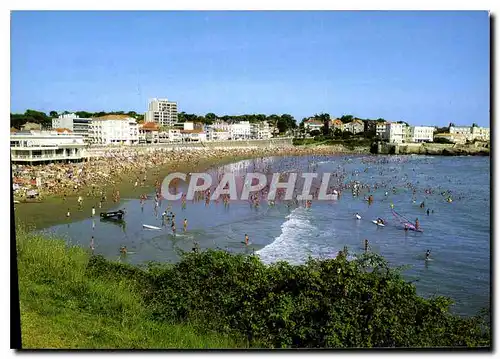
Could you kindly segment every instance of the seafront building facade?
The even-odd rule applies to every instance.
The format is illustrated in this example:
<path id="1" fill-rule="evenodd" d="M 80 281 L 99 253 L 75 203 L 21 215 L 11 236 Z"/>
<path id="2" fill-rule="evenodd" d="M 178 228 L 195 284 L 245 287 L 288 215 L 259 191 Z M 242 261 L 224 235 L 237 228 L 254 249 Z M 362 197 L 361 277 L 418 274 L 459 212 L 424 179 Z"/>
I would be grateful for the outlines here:
<path id="1" fill-rule="evenodd" d="M 154 98 L 149 100 L 148 110 L 145 114 L 144 118 L 145 122 L 154 122 L 162 126 L 171 127 L 178 122 L 178 114 L 177 103 L 170 101 L 166 98 L 162 99 Z"/>
<path id="2" fill-rule="evenodd" d="M 52 129 L 67 129 L 71 131 L 75 134 L 83 137 L 85 142 L 89 142 L 89 130 L 91 122 L 91 118 L 79 118 L 74 112 L 69 114 L 62 114 L 57 118 L 52 118 Z"/>
<path id="3" fill-rule="evenodd" d="M 489 128 L 474 126 L 472 126 L 471 129 L 472 138 L 473 140 L 475 139 L 483 141 L 490 141 L 490 130 Z"/>
<path id="4" fill-rule="evenodd" d="M 424 142 L 433 142 L 435 127 L 429 126 L 409 126 L 410 130 L 411 137 L 411 141 L 415 143 Z"/>
<path id="5" fill-rule="evenodd" d="M 398 144 L 403 143 L 404 135 L 404 128 L 406 125 L 402 123 L 392 122 L 388 122 L 385 126 L 385 130 L 382 135 L 382 139 L 386 140 L 390 143 L 394 143 Z"/>
<path id="6" fill-rule="evenodd" d="M 267 121 L 263 121 L 263 122 L 252 123 L 251 126 L 251 137 L 254 139 L 269 139 L 272 137 L 271 128 L 268 122 Z"/>
<path id="7" fill-rule="evenodd" d="M 231 124 L 229 129 L 230 135 L 230 139 L 233 140 L 246 140 L 251 139 L 251 132 L 252 134 L 251 126 L 249 122 L 250 121 L 240 121 L 239 123 L 235 123 Z"/>
<path id="8" fill-rule="evenodd" d="M 14 163 L 36 163 L 66 161 L 78 161 L 84 159 L 86 146 L 83 136 L 74 134 L 67 131 L 21 131 L 10 133 L 11 161 Z"/>
<path id="9" fill-rule="evenodd" d="M 100 117 L 92 118 L 89 132 L 90 142 L 97 145 L 118 145 L 122 144 L 127 145 L 139 144 L 139 128 L 135 118 L 133 118 L 127 115 L 107 115 Z"/>

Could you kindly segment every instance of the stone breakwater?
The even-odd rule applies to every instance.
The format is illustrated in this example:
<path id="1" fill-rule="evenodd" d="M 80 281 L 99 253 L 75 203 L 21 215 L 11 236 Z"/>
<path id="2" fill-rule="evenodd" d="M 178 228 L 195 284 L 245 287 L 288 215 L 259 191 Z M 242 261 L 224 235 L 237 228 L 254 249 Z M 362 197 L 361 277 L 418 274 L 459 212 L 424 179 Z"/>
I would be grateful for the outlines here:
<path id="1" fill-rule="evenodd" d="M 391 144 L 374 144 L 375 153 L 382 154 L 393 154 L 408 155 L 412 154 L 429 155 L 460 156 L 489 156 L 490 152 L 489 143 L 476 142 L 471 144 L 446 144 L 432 143 L 410 144 L 401 144 L 397 145 Z"/>
<path id="2" fill-rule="evenodd" d="M 327 155 L 343 153 L 361 153 L 367 149 L 357 149 L 361 152 L 352 151 L 340 146 L 293 147 L 289 146 L 277 147 L 246 147 L 225 149 L 217 148 L 198 147 L 169 149 L 160 147 L 122 148 L 96 149 L 94 154 L 81 163 L 74 163 L 39 165 L 12 165 L 13 180 L 16 199 L 23 200 L 31 193 L 36 192 L 37 196 L 54 195 L 59 196 L 64 195 L 71 196 L 81 193 L 82 189 L 98 192 L 105 186 L 117 186 L 121 181 L 142 182 L 149 171 L 158 169 L 179 168 L 186 164 L 195 166 L 207 161 L 227 160 L 233 158 L 246 158 L 270 156 L 285 156 L 321 154 Z"/>

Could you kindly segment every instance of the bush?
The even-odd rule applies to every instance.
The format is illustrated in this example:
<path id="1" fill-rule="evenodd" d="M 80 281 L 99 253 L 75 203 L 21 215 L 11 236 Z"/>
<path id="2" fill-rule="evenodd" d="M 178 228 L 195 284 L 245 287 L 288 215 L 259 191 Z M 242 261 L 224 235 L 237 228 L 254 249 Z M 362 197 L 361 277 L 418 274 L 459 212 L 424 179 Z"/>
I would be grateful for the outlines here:
<path id="1" fill-rule="evenodd" d="M 346 260 L 344 256 L 327 260 L 309 260 L 306 264 L 295 266 L 283 262 L 266 266 L 256 256 L 232 255 L 223 251 L 208 250 L 202 253 L 186 253 L 180 263 L 163 270 L 157 270 L 154 276 L 154 294 L 150 302 L 156 319 L 183 321 L 188 320 L 201 321 L 210 329 L 229 333 L 235 331 L 245 334 L 251 344 L 257 342 L 266 347 L 394 347 L 487 346 L 490 342 L 488 327 L 480 317 L 460 318 L 449 313 L 450 299 L 442 297 L 427 299 L 417 296 L 414 285 L 406 282 L 397 269 L 391 269 L 383 259 L 376 255 L 364 255 L 352 261 Z"/>

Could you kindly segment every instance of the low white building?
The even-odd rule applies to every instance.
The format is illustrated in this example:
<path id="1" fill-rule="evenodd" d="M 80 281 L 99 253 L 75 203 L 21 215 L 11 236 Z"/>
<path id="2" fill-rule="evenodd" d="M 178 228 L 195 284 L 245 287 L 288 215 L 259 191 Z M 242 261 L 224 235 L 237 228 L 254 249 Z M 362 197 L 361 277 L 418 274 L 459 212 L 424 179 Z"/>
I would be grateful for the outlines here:
<path id="1" fill-rule="evenodd" d="M 182 140 L 181 130 L 179 129 L 167 129 L 169 130 L 160 131 L 158 135 L 159 137 L 159 142 L 162 143 L 181 142 Z"/>
<path id="2" fill-rule="evenodd" d="M 205 129 L 206 136 L 208 141 L 220 141 L 229 140 L 231 135 L 229 131 L 228 130 L 216 129 L 208 125 Z"/>
<path id="3" fill-rule="evenodd" d="M 266 120 L 262 122 L 251 123 L 251 137 L 254 139 L 268 139 L 272 137 L 272 135 L 271 128 Z"/>
<path id="4" fill-rule="evenodd" d="M 480 127 L 473 126 L 471 129 L 472 139 L 475 140 L 475 139 L 483 141 L 490 141 L 490 128 Z"/>
<path id="5" fill-rule="evenodd" d="M 139 143 L 139 129 L 135 118 L 125 115 L 107 115 L 105 116 L 93 118 L 90 125 L 89 136 L 92 144 L 107 145 L 112 145 L 125 144 L 127 145 Z"/>
<path id="6" fill-rule="evenodd" d="M 79 118 L 74 112 L 69 114 L 63 114 L 58 117 L 52 119 L 52 129 L 66 129 L 71 130 L 74 134 L 83 136 L 85 143 L 90 141 L 89 135 L 89 131 L 91 122 L 91 118 Z"/>
<path id="7" fill-rule="evenodd" d="M 180 130 L 181 137 L 183 142 L 205 142 L 207 139 L 206 133 L 201 130 L 193 129 L 195 130 Z"/>
<path id="8" fill-rule="evenodd" d="M 20 131 L 11 134 L 10 138 L 11 154 L 11 162 L 32 163 L 64 161 L 78 161 L 84 159 L 86 146 L 83 136 L 63 131 Z"/>
<path id="9" fill-rule="evenodd" d="M 324 125 L 324 123 L 318 120 L 311 119 L 304 121 L 304 127 L 308 133 L 309 132 L 316 130 L 321 131 Z"/>
<path id="10" fill-rule="evenodd" d="M 343 125 L 343 130 L 351 132 L 353 134 L 361 133 L 364 132 L 364 125 L 362 121 L 360 120 L 355 120 L 353 121 L 352 121 Z"/>
<path id="11" fill-rule="evenodd" d="M 246 140 L 251 138 L 251 126 L 249 122 L 250 121 L 242 121 L 238 123 L 231 124 L 229 130 L 230 134 L 230 138 L 233 140 L 237 140 L 244 139 Z"/>
<path id="12" fill-rule="evenodd" d="M 450 134 L 457 134 L 465 136 L 465 138 L 470 139 L 472 139 L 472 131 L 471 126 L 450 126 L 449 131 Z"/>
<path id="13" fill-rule="evenodd" d="M 147 122 L 138 126 L 139 134 L 139 143 L 145 144 L 146 143 L 158 143 L 160 142 L 159 137 L 159 127 L 156 123 L 152 122 Z"/>
<path id="14" fill-rule="evenodd" d="M 421 142 L 433 142 L 435 128 L 431 126 L 411 126 L 410 129 L 410 133 L 411 141 L 416 143 Z"/>

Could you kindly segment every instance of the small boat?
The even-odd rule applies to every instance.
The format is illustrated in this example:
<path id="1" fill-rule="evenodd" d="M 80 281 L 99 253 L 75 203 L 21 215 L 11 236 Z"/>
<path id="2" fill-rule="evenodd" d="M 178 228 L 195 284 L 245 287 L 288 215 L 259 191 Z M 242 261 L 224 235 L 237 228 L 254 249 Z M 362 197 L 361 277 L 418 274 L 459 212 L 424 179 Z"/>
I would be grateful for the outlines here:
<path id="1" fill-rule="evenodd" d="M 372 220 L 372 224 L 373 223 L 379 226 L 384 227 L 385 227 L 385 224 L 381 223 L 380 223 L 376 220 Z"/>
<path id="2" fill-rule="evenodd" d="M 143 223 L 143 228 L 145 229 L 160 230 L 162 229 L 160 227 L 144 224 Z"/>
<path id="3" fill-rule="evenodd" d="M 100 217 L 105 219 L 112 218 L 122 219 L 124 217 L 125 213 L 123 210 L 119 210 L 117 211 L 101 212 L 100 215 Z"/>

